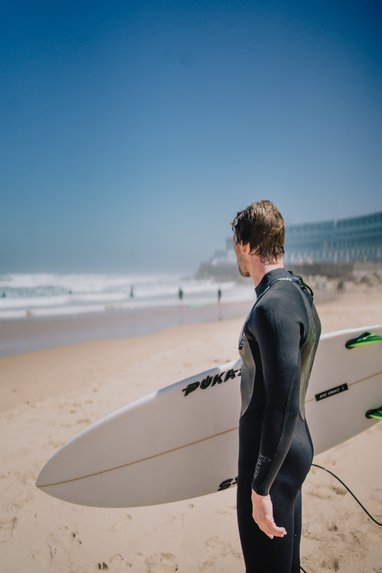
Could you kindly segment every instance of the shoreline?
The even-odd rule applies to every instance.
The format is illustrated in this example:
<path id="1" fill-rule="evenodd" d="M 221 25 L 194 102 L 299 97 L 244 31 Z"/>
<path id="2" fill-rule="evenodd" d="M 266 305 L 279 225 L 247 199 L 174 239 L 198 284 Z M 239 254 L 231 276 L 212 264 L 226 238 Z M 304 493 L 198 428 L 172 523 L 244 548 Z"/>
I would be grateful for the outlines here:
<path id="1" fill-rule="evenodd" d="M 239 301 L 202 304 L 185 302 L 167 306 L 158 306 L 128 309 L 108 309 L 102 312 L 71 315 L 47 316 L 43 317 L 31 316 L 23 318 L 5 319 L 0 319 L 0 357 L 14 356 L 49 348 L 66 346 L 83 342 L 117 340 L 154 333 L 169 328 L 191 324 L 199 324 L 240 318 L 244 319 L 255 301 L 255 295 L 253 299 Z M 332 289 L 324 290 L 318 289 L 315 294 L 317 305 L 336 300 L 340 295 Z"/>
<path id="2" fill-rule="evenodd" d="M 201 305 L 181 304 L 165 307 L 150 307 L 125 310 L 107 310 L 101 313 L 89 313 L 77 315 L 50 317 L 34 317 L 11 319 L 1 319 L 0 324 L 0 357 L 11 356 L 42 350 L 48 348 L 66 346 L 83 342 L 116 340 L 149 334 L 168 328 L 190 324 L 199 324 L 210 322 L 228 320 L 246 315 L 253 302 L 249 301 L 218 303 Z"/>

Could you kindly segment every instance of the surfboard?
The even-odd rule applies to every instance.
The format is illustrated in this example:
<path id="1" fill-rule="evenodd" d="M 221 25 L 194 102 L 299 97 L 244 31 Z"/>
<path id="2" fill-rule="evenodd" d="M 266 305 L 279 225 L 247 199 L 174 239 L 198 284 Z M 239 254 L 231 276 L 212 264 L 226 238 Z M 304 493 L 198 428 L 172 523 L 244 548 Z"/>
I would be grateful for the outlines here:
<path id="1" fill-rule="evenodd" d="M 36 485 L 46 493 L 66 501 L 87 506 L 108 507 L 128 507 L 158 504 L 210 494 L 235 485 L 236 481 L 238 446 L 238 424 L 240 409 L 240 383 L 241 359 L 204 371 L 159 390 L 128 405 L 98 421 L 76 436 L 56 453 L 41 470 Z M 316 454 L 329 449 L 377 423 L 377 418 L 366 417 L 365 413 L 382 405 L 382 325 L 376 325 L 358 329 L 344 330 L 322 335 L 319 345 L 306 398 L 306 414 Z"/>

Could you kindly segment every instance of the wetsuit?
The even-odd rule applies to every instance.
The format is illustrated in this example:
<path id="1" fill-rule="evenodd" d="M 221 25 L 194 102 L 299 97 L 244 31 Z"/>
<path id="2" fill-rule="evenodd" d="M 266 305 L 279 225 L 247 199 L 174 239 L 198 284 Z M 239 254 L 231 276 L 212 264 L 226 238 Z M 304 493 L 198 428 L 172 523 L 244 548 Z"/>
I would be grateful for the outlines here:
<path id="1" fill-rule="evenodd" d="M 237 507 L 239 530 L 247 573 L 300 573 L 299 551 L 301 531 L 301 486 L 310 468 L 313 456 L 313 446 L 305 418 L 305 395 L 321 330 L 320 322 L 313 303 L 313 293 L 302 280 L 281 267 L 266 274 L 256 289 L 257 299 L 245 323 L 240 337 L 239 350 L 243 361 L 241 386 L 242 406 L 239 428 L 239 470 L 237 500 Z M 287 536 L 271 539 L 259 529 L 252 516 L 251 487 L 260 495 L 271 495 L 275 524 L 287 530 Z"/>

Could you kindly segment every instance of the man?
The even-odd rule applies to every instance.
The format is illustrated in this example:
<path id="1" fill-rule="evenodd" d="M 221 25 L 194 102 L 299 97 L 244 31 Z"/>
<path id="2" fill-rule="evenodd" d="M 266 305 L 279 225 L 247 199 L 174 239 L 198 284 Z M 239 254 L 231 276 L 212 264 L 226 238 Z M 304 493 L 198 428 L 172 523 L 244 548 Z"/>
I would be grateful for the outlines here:
<path id="1" fill-rule="evenodd" d="M 310 468 L 313 456 L 313 447 L 305 417 L 304 401 L 311 370 L 321 331 L 320 321 L 314 306 L 312 291 L 300 278 L 285 270 L 283 261 L 285 232 L 283 219 L 277 208 L 269 201 L 260 201 L 239 212 L 232 223 L 234 247 L 240 274 L 252 278 L 258 298 L 245 322 L 240 338 L 239 349 L 243 361 L 241 385 L 242 405 L 239 428 L 239 470 L 237 498 L 238 526 L 247 573 L 300 573 L 301 504 L 301 486 Z"/>

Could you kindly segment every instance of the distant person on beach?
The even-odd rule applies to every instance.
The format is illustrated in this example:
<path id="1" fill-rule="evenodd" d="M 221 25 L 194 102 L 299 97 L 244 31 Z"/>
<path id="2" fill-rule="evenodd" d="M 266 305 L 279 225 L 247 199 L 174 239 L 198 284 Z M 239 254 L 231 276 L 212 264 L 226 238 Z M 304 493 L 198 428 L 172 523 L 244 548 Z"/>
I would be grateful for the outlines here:
<path id="1" fill-rule="evenodd" d="M 184 295 L 183 291 L 181 287 L 179 287 L 178 292 L 178 297 L 181 302 L 182 300 Z"/>
<path id="2" fill-rule="evenodd" d="M 134 286 L 132 285 L 130 289 L 130 298 L 133 298 L 134 296 Z"/>
<path id="3" fill-rule="evenodd" d="M 239 212 L 232 223 L 234 248 L 239 269 L 242 276 L 251 278 L 255 287 L 257 299 L 245 322 L 240 336 L 239 351 L 242 358 L 241 387 L 242 405 L 239 426 L 239 450 L 237 504 L 238 525 L 246 569 L 246 573 L 300 573 L 301 501 L 301 487 L 310 468 L 313 457 L 313 446 L 305 416 L 304 402 L 311 370 L 321 331 L 320 321 L 313 303 L 313 292 L 301 279 L 284 269 L 284 221 L 276 206 L 269 201 L 260 201 Z"/>
<path id="4" fill-rule="evenodd" d="M 217 295 L 218 303 L 220 303 L 222 295 L 222 291 L 221 288 L 218 288 Z"/>

